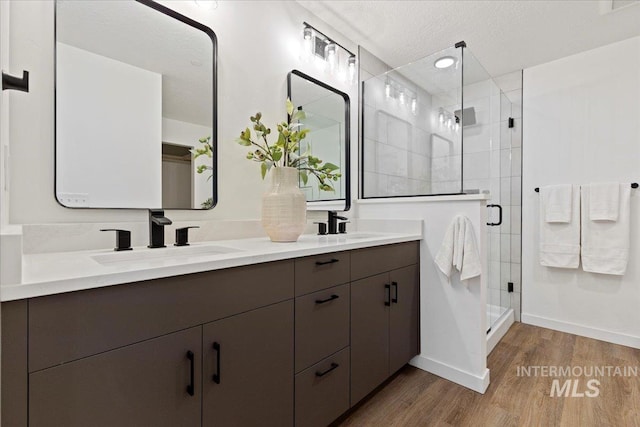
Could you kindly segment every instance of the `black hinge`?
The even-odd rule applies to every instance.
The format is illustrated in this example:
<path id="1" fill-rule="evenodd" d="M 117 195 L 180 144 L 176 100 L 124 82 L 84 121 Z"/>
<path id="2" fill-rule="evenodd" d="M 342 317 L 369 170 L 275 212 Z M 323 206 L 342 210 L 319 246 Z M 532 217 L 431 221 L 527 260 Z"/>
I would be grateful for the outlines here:
<path id="1" fill-rule="evenodd" d="M 514 118 L 509 117 L 508 120 L 508 128 L 514 128 Z"/>
<path id="2" fill-rule="evenodd" d="M 510 293 L 514 292 L 514 286 L 513 282 L 508 282 L 508 292 Z"/>
<path id="3" fill-rule="evenodd" d="M 467 46 L 465 41 L 461 41 L 457 42 L 454 46 L 456 48 L 457 48 L 461 47 L 466 48 Z"/>

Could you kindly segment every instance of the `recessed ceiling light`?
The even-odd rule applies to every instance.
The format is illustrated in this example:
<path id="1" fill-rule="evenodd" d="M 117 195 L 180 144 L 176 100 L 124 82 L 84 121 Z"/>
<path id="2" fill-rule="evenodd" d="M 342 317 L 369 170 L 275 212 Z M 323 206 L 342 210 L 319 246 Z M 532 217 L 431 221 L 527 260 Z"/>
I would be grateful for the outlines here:
<path id="1" fill-rule="evenodd" d="M 435 61 L 434 65 L 436 68 L 443 69 L 447 68 L 453 65 L 456 61 L 455 57 L 449 56 L 444 56 Z"/>

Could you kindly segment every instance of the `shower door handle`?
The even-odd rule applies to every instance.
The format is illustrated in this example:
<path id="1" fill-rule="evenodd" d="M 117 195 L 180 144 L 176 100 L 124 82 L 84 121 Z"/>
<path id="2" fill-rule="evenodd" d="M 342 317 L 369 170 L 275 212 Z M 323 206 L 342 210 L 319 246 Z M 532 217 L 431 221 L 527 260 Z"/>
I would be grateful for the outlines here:
<path id="1" fill-rule="evenodd" d="M 487 208 L 497 207 L 499 211 L 499 218 L 497 223 L 492 223 L 488 222 L 487 225 L 488 226 L 499 226 L 502 224 L 503 216 L 503 210 L 501 205 L 497 204 L 489 204 L 488 203 Z"/>

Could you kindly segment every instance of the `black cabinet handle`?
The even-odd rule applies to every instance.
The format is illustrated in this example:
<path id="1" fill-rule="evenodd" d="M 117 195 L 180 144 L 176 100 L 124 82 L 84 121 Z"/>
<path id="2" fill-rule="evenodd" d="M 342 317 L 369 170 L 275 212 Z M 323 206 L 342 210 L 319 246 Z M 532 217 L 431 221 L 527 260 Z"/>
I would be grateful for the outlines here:
<path id="1" fill-rule="evenodd" d="M 327 261 L 316 261 L 316 263 L 315 264 L 319 266 L 321 265 L 325 265 L 334 263 L 339 262 L 339 259 L 332 258 L 331 260 Z"/>
<path id="2" fill-rule="evenodd" d="M 194 381 L 194 377 L 195 373 L 194 371 L 195 367 L 194 354 L 192 351 L 188 351 L 187 354 L 187 358 L 189 359 L 190 363 L 190 383 L 187 387 L 187 392 L 190 396 L 194 396 L 195 388 Z"/>
<path id="3" fill-rule="evenodd" d="M 497 207 L 499 210 L 499 219 L 497 223 L 487 223 L 487 226 L 499 226 L 502 224 L 503 218 L 503 213 L 502 206 L 498 204 L 489 204 L 488 203 L 487 208 Z"/>
<path id="4" fill-rule="evenodd" d="M 334 300 L 339 298 L 339 296 L 334 294 L 333 294 L 328 298 L 324 299 L 315 301 L 316 304 L 323 304 Z"/>
<path id="5" fill-rule="evenodd" d="M 217 353 L 216 362 L 216 373 L 212 375 L 214 376 L 212 378 L 214 383 L 219 384 L 220 384 L 221 378 L 220 366 L 221 356 L 221 347 L 219 343 L 215 342 L 213 344 L 213 348 L 216 352 Z"/>
<path id="6" fill-rule="evenodd" d="M 339 364 L 332 362 L 330 368 L 324 371 L 317 371 L 315 375 L 318 377 L 322 377 L 339 367 Z"/>
<path id="7" fill-rule="evenodd" d="M 391 301 L 391 302 L 396 303 L 398 303 L 398 283 L 394 281 L 393 283 L 392 281 L 392 285 L 394 288 L 394 296 Z"/>
<path id="8" fill-rule="evenodd" d="M 391 304 L 391 287 L 389 284 L 385 284 L 386 297 L 384 305 L 386 306 L 390 306 Z"/>

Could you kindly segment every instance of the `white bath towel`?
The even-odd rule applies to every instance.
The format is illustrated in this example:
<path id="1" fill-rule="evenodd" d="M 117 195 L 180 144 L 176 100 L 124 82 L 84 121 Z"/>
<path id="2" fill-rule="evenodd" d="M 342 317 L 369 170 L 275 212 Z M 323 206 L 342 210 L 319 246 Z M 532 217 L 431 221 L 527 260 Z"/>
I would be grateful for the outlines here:
<path id="1" fill-rule="evenodd" d="M 588 189 L 589 193 L 589 219 L 596 221 L 602 220 L 611 221 L 617 221 L 619 216 L 620 198 L 620 184 L 616 182 L 591 184 L 582 187 Z"/>
<path id="2" fill-rule="evenodd" d="M 458 215 L 453 220 L 447 228 L 444 239 L 438 252 L 435 258 L 436 266 L 448 277 L 450 277 L 452 265 L 460 272 L 460 279 L 465 280 L 481 275 L 481 262 L 476 242 L 475 235 L 472 223 L 466 216 Z"/>
<path id="3" fill-rule="evenodd" d="M 540 225 L 539 256 L 541 265 L 550 267 L 567 268 L 578 268 L 580 260 L 580 191 L 578 186 L 573 186 L 571 193 L 571 214 L 569 222 L 547 222 L 545 219 L 545 205 L 542 200 L 540 203 Z"/>
<path id="4" fill-rule="evenodd" d="M 630 197 L 631 191 L 630 184 L 618 184 L 619 192 L 618 221 L 595 221 L 590 219 L 591 192 L 588 186 L 582 187 L 582 253 L 581 258 L 584 271 L 604 274 L 621 275 L 625 273 L 629 257 L 630 233 Z"/>
<path id="5" fill-rule="evenodd" d="M 572 196 L 573 186 L 570 184 L 564 184 L 562 185 L 555 185 L 545 186 L 540 189 L 540 198 L 544 211 L 544 218 L 547 223 L 568 223 L 571 221 L 572 213 Z"/>

